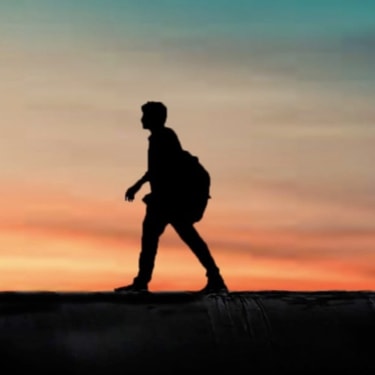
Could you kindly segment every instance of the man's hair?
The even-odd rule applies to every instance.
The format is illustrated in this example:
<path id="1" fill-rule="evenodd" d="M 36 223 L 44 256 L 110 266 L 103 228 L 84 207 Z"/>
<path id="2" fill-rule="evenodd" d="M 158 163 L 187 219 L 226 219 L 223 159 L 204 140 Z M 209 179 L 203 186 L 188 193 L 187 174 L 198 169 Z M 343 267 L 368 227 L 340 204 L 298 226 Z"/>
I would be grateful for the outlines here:
<path id="1" fill-rule="evenodd" d="M 165 105 L 161 102 L 149 101 L 144 104 L 141 106 L 143 113 L 146 113 L 152 116 L 156 122 L 160 125 L 164 125 L 166 121 L 167 117 L 167 109 Z"/>

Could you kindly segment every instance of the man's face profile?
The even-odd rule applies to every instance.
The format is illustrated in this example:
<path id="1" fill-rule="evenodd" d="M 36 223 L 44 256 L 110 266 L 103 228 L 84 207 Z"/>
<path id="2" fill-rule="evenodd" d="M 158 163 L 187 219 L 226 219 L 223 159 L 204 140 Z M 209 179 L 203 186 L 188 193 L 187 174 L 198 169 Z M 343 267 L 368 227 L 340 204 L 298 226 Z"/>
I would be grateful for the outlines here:
<path id="1" fill-rule="evenodd" d="M 152 118 L 148 112 L 143 112 L 143 114 L 141 118 L 141 121 L 143 125 L 144 130 L 145 129 L 150 129 L 152 125 Z"/>

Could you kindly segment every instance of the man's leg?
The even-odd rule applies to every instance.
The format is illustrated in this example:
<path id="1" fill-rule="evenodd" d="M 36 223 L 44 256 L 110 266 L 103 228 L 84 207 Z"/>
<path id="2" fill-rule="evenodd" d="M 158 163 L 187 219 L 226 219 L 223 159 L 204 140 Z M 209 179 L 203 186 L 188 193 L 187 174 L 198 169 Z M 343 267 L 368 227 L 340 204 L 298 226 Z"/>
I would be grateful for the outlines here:
<path id="1" fill-rule="evenodd" d="M 146 215 L 143 222 L 141 246 L 141 252 L 139 258 L 139 269 L 138 274 L 134 281 L 141 284 L 141 285 L 149 283 L 151 279 L 160 236 L 164 231 L 168 221 L 160 214 L 160 210 L 155 208 L 152 206 L 147 207 Z"/>
<path id="2" fill-rule="evenodd" d="M 221 275 L 220 276 L 220 271 L 213 258 L 205 241 L 201 237 L 195 228 L 193 223 L 182 221 L 173 221 L 171 224 L 174 228 L 180 237 L 190 248 L 196 256 L 200 262 L 206 270 L 206 275 L 208 279 L 208 283 L 206 287 L 203 291 L 209 291 L 209 289 L 216 290 L 225 290 L 227 289 Z"/>
<path id="3" fill-rule="evenodd" d="M 147 285 L 151 279 L 160 236 L 163 232 L 168 222 L 164 216 L 160 214 L 160 210 L 152 204 L 147 206 L 145 217 L 143 221 L 142 229 L 141 250 L 138 265 L 138 275 L 133 279 L 133 284 L 115 289 L 117 291 L 142 290 L 147 290 Z"/>

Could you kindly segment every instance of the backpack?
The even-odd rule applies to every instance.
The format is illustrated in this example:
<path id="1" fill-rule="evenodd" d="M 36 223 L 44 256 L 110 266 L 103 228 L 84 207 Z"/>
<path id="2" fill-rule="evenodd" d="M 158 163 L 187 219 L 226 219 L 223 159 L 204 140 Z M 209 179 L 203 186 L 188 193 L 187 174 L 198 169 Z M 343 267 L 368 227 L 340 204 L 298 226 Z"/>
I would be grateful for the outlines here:
<path id="1" fill-rule="evenodd" d="M 202 218 L 210 197 L 210 187 L 211 181 L 209 173 L 200 162 L 197 156 L 192 155 L 189 151 L 183 150 L 180 161 L 178 176 L 178 188 L 180 196 L 184 216 L 189 218 L 193 222 L 197 222 Z"/>

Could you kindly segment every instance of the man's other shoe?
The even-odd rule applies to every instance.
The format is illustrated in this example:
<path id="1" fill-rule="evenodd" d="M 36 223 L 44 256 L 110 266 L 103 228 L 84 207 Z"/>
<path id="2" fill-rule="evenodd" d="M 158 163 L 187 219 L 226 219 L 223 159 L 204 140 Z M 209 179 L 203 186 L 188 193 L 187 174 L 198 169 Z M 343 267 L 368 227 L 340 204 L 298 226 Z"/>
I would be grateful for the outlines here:
<path id="1" fill-rule="evenodd" d="M 224 281 L 220 276 L 219 278 L 213 279 L 208 279 L 208 281 L 206 285 L 203 289 L 200 290 L 200 293 L 227 293 L 228 291 L 228 289 Z"/>

